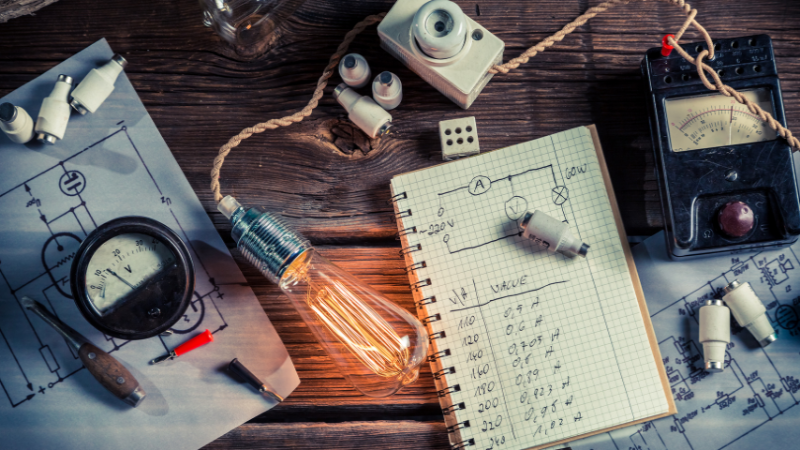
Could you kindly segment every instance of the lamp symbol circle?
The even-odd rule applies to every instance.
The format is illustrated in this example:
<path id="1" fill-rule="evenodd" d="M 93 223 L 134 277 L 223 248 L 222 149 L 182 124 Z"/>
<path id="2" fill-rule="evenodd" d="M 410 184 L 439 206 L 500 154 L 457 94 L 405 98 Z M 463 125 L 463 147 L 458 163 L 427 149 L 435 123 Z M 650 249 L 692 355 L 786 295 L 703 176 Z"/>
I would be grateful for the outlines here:
<path id="1" fill-rule="evenodd" d="M 566 186 L 561 185 L 554 187 L 551 191 L 551 197 L 553 202 L 557 205 L 561 205 L 565 203 L 569 197 L 569 192 Z"/>

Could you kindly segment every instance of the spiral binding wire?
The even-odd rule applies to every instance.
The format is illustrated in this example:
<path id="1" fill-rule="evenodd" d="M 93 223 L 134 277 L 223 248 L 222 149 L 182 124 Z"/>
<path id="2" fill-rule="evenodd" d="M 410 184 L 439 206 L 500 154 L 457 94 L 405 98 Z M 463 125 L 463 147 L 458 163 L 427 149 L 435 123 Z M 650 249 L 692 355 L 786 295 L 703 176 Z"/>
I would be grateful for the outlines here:
<path id="1" fill-rule="evenodd" d="M 440 321 L 442 316 L 438 313 L 435 314 L 427 317 L 421 320 L 421 322 L 425 325 L 427 325 L 433 322 Z"/>
<path id="2" fill-rule="evenodd" d="M 444 330 L 437 332 L 429 335 L 429 339 L 432 343 L 433 340 L 444 338 L 446 337 L 446 334 Z"/>
<path id="3" fill-rule="evenodd" d="M 457 404 L 454 404 L 446 408 L 442 409 L 442 411 L 444 415 L 448 415 L 452 412 L 454 411 L 466 409 L 465 402 L 461 402 Z"/>
<path id="4" fill-rule="evenodd" d="M 431 297 L 424 298 L 418 302 L 416 302 L 416 304 L 417 308 L 421 308 L 421 307 L 429 304 L 436 303 L 436 297 L 434 296 L 429 296 Z"/>
<path id="5" fill-rule="evenodd" d="M 449 366 L 432 373 L 434 380 L 446 380 L 446 376 L 457 372 L 454 366 Z M 428 362 L 433 363 L 443 358 L 451 355 L 451 349 L 441 349 L 427 357 Z M 437 391 L 437 397 L 445 397 L 453 393 L 462 391 L 460 385 L 456 384 L 451 386 L 447 386 Z M 409 244 L 398 252 L 404 258 L 411 253 L 423 250 L 421 243 Z M 417 261 L 405 267 L 405 272 L 409 274 L 426 268 L 428 264 L 424 261 Z M 430 278 L 421 279 L 417 276 L 417 281 L 411 284 L 411 288 L 415 291 L 419 291 L 423 288 L 433 284 Z M 444 415 L 456 411 L 466 409 L 466 405 L 463 401 L 441 409 Z M 426 326 L 442 320 L 441 313 L 435 313 L 424 318 L 420 321 Z M 399 231 L 397 235 L 398 239 L 418 232 L 417 226 L 409 226 Z M 467 420 L 455 424 L 447 428 L 448 433 L 452 433 L 462 428 L 467 428 L 471 423 Z M 430 296 L 424 298 L 416 303 L 417 308 L 436 303 L 436 296 Z M 429 340 L 432 345 L 434 340 L 446 338 L 446 332 L 443 330 L 429 334 Z M 401 200 L 409 199 L 407 193 L 403 192 L 395 195 L 389 200 L 389 204 L 396 204 Z M 454 443 L 453 450 L 475 445 L 474 439 Z M 395 214 L 398 220 L 413 216 L 410 207 Z M 397 210 L 401 209 L 398 203 Z"/>
<path id="6" fill-rule="evenodd" d="M 410 272 L 424 268 L 428 267 L 427 266 L 425 261 L 421 261 L 423 262 L 417 262 L 406 267 L 405 270 L 406 273 L 410 273 Z"/>
<path id="7" fill-rule="evenodd" d="M 457 385 L 449 386 L 438 391 L 437 392 L 437 396 L 439 397 L 443 397 L 449 394 L 456 392 L 460 392 L 461 391 L 460 384 L 455 384 Z"/>
<path id="8" fill-rule="evenodd" d="M 394 203 L 400 200 L 407 199 L 407 194 L 406 192 L 402 192 L 393 196 L 387 203 L 390 204 Z"/>
<path id="9" fill-rule="evenodd" d="M 451 450 L 459 450 L 469 446 L 474 446 L 475 442 L 474 438 L 467 439 L 469 440 L 459 442 L 451 446 Z"/>
<path id="10" fill-rule="evenodd" d="M 417 229 L 416 226 L 411 226 L 413 227 L 408 227 L 404 229 L 399 231 L 396 236 L 397 237 L 395 238 L 399 240 L 401 236 L 407 235 L 413 233 L 417 233 Z"/>
<path id="11" fill-rule="evenodd" d="M 456 371 L 454 367 L 449 367 L 433 373 L 433 378 L 437 380 L 440 379 L 446 375 L 455 373 Z"/>
<path id="12" fill-rule="evenodd" d="M 441 351 L 440 351 L 428 356 L 427 359 L 428 362 L 433 362 L 444 357 L 452 355 L 450 349 L 445 349 Z"/>
<path id="13" fill-rule="evenodd" d="M 414 244 L 416 245 L 411 245 L 400 250 L 400 256 L 404 256 L 411 253 L 422 250 L 422 248 L 421 244 Z"/>
<path id="14" fill-rule="evenodd" d="M 424 279 L 426 280 L 421 280 L 411 284 L 410 286 L 413 290 L 417 291 L 421 288 L 426 286 L 430 286 L 432 284 L 430 279 Z"/>
<path id="15" fill-rule="evenodd" d="M 446 429 L 448 433 L 452 433 L 462 428 L 469 428 L 470 426 L 470 422 L 469 420 L 465 420 L 465 421 L 457 423 L 451 426 L 447 427 L 447 429 Z"/>

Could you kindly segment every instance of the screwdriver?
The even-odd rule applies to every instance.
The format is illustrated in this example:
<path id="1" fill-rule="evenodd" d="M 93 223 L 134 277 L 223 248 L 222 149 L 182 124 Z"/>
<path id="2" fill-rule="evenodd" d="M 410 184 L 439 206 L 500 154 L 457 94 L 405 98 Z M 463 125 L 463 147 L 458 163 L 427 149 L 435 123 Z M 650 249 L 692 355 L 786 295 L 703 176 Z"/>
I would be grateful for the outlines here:
<path id="1" fill-rule="evenodd" d="M 21 300 L 23 306 L 37 315 L 64 337 L 67 343 L 75 349 L 85 367 L 107 390 L 133 407 L 137 407 L 145 397 L 146 393 L 141 387 L 135 377 L 116 359 L 90 342 L 76 331 L 65 324 L 49 312 L 43 305 L 24 295 Z"/>

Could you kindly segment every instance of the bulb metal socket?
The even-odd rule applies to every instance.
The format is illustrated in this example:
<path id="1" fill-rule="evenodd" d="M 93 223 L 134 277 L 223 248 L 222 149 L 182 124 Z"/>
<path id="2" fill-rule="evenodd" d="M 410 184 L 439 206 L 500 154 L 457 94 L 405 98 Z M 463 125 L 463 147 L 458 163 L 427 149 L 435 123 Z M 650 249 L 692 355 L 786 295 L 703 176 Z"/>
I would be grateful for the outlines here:
<path id="1" fill-rule="evenodd" d="M 310 243 L 287 224 L 282 218 L 257 208 L 246 210 L 240 206 L 233 213 L 230 218 L 233 227 L 231 234 L 243 256 L 269 280 L 277 284 L 286 270 L 296 258 L 311 247 Z"/>

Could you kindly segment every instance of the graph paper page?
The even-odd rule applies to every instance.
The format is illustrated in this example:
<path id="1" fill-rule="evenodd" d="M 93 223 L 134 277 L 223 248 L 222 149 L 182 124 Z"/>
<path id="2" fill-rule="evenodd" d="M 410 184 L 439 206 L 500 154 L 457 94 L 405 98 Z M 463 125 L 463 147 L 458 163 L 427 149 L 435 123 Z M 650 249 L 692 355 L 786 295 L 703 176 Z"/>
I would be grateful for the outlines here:
<path id="1" fill-rule="evenodd" d="M 446 419 L 453 428 L 452 442 L 474 443 L 475 448 L 519 449 L 539 446 L 667 413 L 670 409 L 632 281 L 590 130 L 584 127 L 474 157 L 394 177 L 392 185 L 404 228 L 417 227 L 404 241 L 413 251 L 407 254 L 407 262 L 426 266 L 415 271 L 412 280 L 423 286 L 415 293 L 416 299 L 436 298 L 422 309 L 419 316 L 429 316 L 431 333 L 446 332 L 434 340 L 436 352 L 449 349 L 449 355 L 439 358 L 432 369 L 442 374 L 437 386 L 444 389 L 443 406 L 456 405 Z M 538 210 L 569 224 L 573 235 L 590 246 L 587 259 L 551 253 L 520 235 L 517 223 L 524 212 Z"/>

